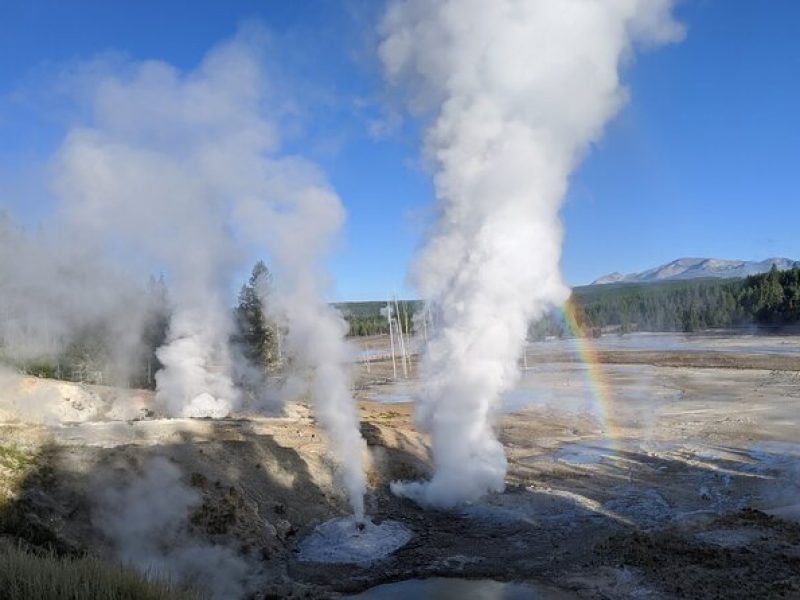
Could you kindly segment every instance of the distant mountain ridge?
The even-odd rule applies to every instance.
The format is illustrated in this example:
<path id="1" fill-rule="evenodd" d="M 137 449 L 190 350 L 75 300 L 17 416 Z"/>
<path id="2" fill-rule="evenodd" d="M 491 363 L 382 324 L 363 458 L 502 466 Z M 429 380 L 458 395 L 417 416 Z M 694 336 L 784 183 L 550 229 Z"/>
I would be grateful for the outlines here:
<path id="1" fill-rule="evenodd" d="M 603 276 L 593 281 L 591 285 L 598 285 L 616 283 L 642 283 L 672 280 L 682 280 L 702 278 L 739 278 L 767 272 L 775 265 L 781 270 L 791 269 L 796 266 L 800 266 L 800 261 L 779 257 L 765 259 L 761 261 L 752 261 L 730 260 L 707 258 L 681 258 L 666 264 L 639 273 L 623 274 L 616 272 Z"/>

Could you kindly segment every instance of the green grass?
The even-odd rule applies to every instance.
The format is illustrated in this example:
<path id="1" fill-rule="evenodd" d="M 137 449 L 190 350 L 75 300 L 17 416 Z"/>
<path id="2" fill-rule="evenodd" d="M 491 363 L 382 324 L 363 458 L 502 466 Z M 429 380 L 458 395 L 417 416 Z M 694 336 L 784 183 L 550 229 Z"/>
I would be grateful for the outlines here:
<path id="1" fill-rule="evenodd" d="M 183 591 L 168 583 L 149 579 L 134 571 L 118 565 L 110 565 L 91 557 L 75 558 L 58 557 L 50 553 L 36 553 L 14 546 L 0 544 L 0 598 L 12 600 L 199 600 L 200 596 Z"/>
<path id="2" fill-rule="evenodd" d="M 20 483 L 31 470 L 34 466 L 34 456 L 12 446 L 8 446 L 0 445 L 0 531 L 2 531 L 2 524 L 4 520 L 4 511 L 15 490 L 19 487 Z"/>
<path id="3" fill-rule="evenodd" d="M 33 465 L 33 457 L 30 455 L 12 446 L 0 446 L 0 469 L 4 469 L 10 472 L 15 473 L 25 472 L 29 467 Z"/>

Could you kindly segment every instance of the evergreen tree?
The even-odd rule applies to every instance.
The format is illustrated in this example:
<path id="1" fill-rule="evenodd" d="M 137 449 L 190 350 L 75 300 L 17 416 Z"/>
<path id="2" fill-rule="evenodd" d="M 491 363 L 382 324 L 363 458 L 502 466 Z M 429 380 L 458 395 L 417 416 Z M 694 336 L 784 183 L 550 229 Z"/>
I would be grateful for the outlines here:
<path id="1" fill-rule="evenodd" d="M 263 261 L 259 260 L 254 266 L 248 282 L 242 286 L 239 294 L 236 315 L 237 331 L 234 341 L 239 344 L 245 357 L 254 365 L 266 370 L 271 366 L 278 362 L 278 333 L 276 325 L 268 320 L 263 309 L 263 299 L 267 297 L 271 280 L 271 276 L 268 269 Z"/>
<path id="2" fill-rule="evenodd" d="M 156 278 L 151 275 L 145 292 L 146 296 L 146 312 L 141 339 L 143 348 L 142 364 L 132 384 L 137 387 L 155 388 L 155 373 L 163 367 L 157 356 L 157 351 L 166 341 L 171 314 L 168 291 L 163 274 Z"/>

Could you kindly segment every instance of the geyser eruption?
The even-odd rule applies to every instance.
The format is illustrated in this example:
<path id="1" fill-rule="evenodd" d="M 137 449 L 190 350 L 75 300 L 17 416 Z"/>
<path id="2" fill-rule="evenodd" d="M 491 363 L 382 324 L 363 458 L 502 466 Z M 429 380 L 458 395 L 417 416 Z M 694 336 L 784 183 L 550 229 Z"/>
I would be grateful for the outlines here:
<path id="1" fill-rule="evenodd" d="M 155 61 L 93 68 L 79 83 L 88 109 L 85 124 L 71 129 L 57 157 L 56 188 L 66 220 L 75 230 L 100 241 L 104 248 L 165 270 L 170 282 L 173 307 L 167 342 L 157 353 L 164 367 L 157 375 L 157 398 L 168 415 L 225 417 L 237 403 L 238 393 L 232 382 L 229 349 L 232 322 L 226 302 L 230 287 L 229 276 L 240 264 L 241 253 L 232 236 L 229 216 L 232 202 L 242 195 L 229 161 L 272 142 L 271 130 L 257 114 L 260 70 L 251 40 L 242 35 L 210 52 L 196 70 L 185 75 L 166 63 Z"/>
<path id="2" fill-rule="evenodd" d="M 350 366 L 355 358 L 345 339 L 347 326 L 340 313 L 325 301 L 324 261 L 343 223 L 344 211 L 339 199 L 312 164 L 295 157 L 262 164 L 260 170 L 243 168 L 242 177 L 248 172 L 260 174 L 260 181 L 253 183 L 260 187 L 260 196 L 240 204 L 237 217 L 256 242 L 265 240 L 271 257 L 275 280 L 267 310 L 273 311 L 277 319 L 286 325 L 285 349 L 296 367 L 308 373 L 311 378 L 311 394 L 316 415 L 327 432 L 330 445 L 341 466 L 341 476 L 357 521 L 364 518 L 365 477 L 363 459 L 367 446 L 360 433 L 358 409 L 351 392 Z"/>
<path id="3" fill-rule="evenodd" d="M 439 215 L 432 235 L 419 255 L 413 271 L 421 294 L 431 302 L 438 327 L 430 337 L 420 366 L 424 385 L 418 405 L 417 422 L 431 433 L 435 472 L 430 482 L 394 483 L 392 490 L 425 505 L 448 507 L 503 489 L 506 466 L 504 451 L 491 430 L 491 408 L 518 377 L 517 364 L 529 322 L 568 297 L 558 271 L 562 236 L 559 211 L 571 171 L 627 98 L 619 76 L 620 66 L 637 44 L 660 44 L 680 39 L 684 29 L 671 17 L 671 0 L 459 0 L 409 0 L 393 2 L 382 21 L 380 56 L 390 82 L 406 86 L 412 111 L 433 116 L 425 135 L 425 152 L 434 166 Z"/>
<path id="4" fill-rule="evenodd" d="M 174 306 L 167 344 L 157 353 L 165 368 L 157 375 L 157 396 L 171 415 L 223 417 L 238 406 L 239 394 L 233 382 L 233 366 L 229 341 L 232 330 L 231 313 L 224 301 L 230 290 L 229 275 L 242 267 L 242 260 L 253 245 L 268 251 L 275 279 L 269 310 L 275 305 L 287 331 L 285 346 L 294 366 L 310 373 L 316 413 L 329 435 L 333 453 L 343 466 L 343 478 L 356 516 L 362 519 L 365 482 L 362 462 L 365 445 L 359 430 L 359 415 L 350 391 L 350 351 L 344 339 L 346 327 L 342 317 L 325 302 L 324 260 L 344 219 L 342 204 L 315 167 L 301 158 L 279 155 L 279 102 L 266 74 L 264 33 L 256 26 L 244 27 L 234 39 L 211 50 L 197 68 L 185 74 L 158 60 L 130 65 L 107 72 L 95 66 L 88 75 L 88 125 L 73 128 L 58 156 L 58 188 L 62 209 L 80 229 L 104 240 L 106 246 L 166 267 Z"/>

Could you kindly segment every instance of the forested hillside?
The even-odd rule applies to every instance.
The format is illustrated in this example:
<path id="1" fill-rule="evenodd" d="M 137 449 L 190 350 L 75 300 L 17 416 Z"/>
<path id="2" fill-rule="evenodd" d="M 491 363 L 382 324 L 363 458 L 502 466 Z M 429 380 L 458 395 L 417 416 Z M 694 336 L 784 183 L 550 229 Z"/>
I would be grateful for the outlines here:
<path id="1" fill-rule="evenodd" d="M 599 335 L 604 331 L 696 331 L 704 329 L 762 325 L 776 326 L 800 323 L 800 267 L 780 272 L 774 268 L 768 273 L 741 279 L 716 279 L 588 286 L 575 288 L 569 302 L 569 308 L 582 335 Z M 78 329 L 60 343 L 58 351 L 25 356 L 4 338 L 0 338 L 0 361 L 30 373 L 80 381 L 107 382 L 140 387 L 154 387 L 154 376 L 160 365 L 156 351 L 166 340 L 170 313 L 167 287 L 163 279 L 152 279 L 144 292 L 148 313 L 135 356 L 129 357 L 124 374 L 120 374 L 112 355 L 107 324 L 101 322 Z M 269 282 L 269 272 L 260 261 L 254 268 L 251 278 L 242 288 L 233 314 L 234 328 L 230 341 L 243 358 L 259 369 L 270 370 L 280 361 L 278 330 L 263 314 L 257 292 L 260 281 Z M 389 333 L 385 314 L 386 301 L 337 303 L 349 325 L 349 336 L 359 336 Z M 575 329 L 568 327 L 562 311 L 556 311 L 530 326 L 530 338 L 573 335 Z M 421 301 L 400 301 L 393 307 L 404 332 L 414 332 L 415 316 L 422 308 Z"/>
<path id="2" fill-rule="evenodd" d="M 631 331 L 694 331 L 711 328 L 723 328 L 753 325 L 776 325 L 800 323 L 800 267 L 780 272 L 774 267 L 769 273 L 738 279 L 701 279 L 647 283 L 593 285 L 575 288 L 570 301 L 571 309 L 582 332 L 587 335 L 611 328 L 623 333 Z M 358 302 L 337 304 L 349 322 L 351 335 L 368 335 L 388 332 L 388 323 L 380 311 L 386 302 Z M 537 338 L 550 335 L 561 336 L 568 334 L 566 322 L 560 310 L 531 326 L 531 336 Z M 400 302 L 401 313 L 405 311 L 409 316 L 410 329 L 413 330 L 413 315 L 421 305 L 418 301 Z"/>
<path id="3" fill-rule="evenodd" d="M 154 389 L 156 383 L 155 374 L 162 367 L 157 351 L 167 342 L 172 308 L 168 287 L 163 277 L 151 278 L 138 301 L 146 308 L 141 331 L 131 331 L 132 342 L 126 355 L 116 356 L 114 330 L 107 321 L 100 320 L 73 328 L 51 342 L 48 346 L 24 348 L 25 328 L 18 326 L 13 330 L 7 325 L 0 328 L 0 369 L 5 365 L 30 374 L 67 380 Z M 259 260 L 253 268 L 250 279 L 241 286 L 237 305 L 231 310 L 231 326 L 230 345 L 235 357 L 264 372 L 277 368 L 280 358 L 278 327 L 262 312 L 261 286 L 269 286 L 270 274 L 265 264 Z M 0 309 L 3 305 L 2 287 L 0 284 Z M 5 314 L 6 320 L 14 324 L 14 319 Z"/>
<path id="4" fill-rule="evenodd" d="M 573 290 L 571 301 L 577 322 L 585 333 L 615 326 L 622 332 L 635 330 L 648 331 L 694 331 L 710 328 L 722 328 L 751 325 L 780 325 L 800 322 L 800 268 L 782 271 L 773 268 L 769 273 L 739 279 L 717 280 L 699 280 L 641 284 L 625 284 L 581 287 Z M 554 314 L 533 327 L 533 333 L 538 336 L 563 334 L 563 319 Z"/>
<path id="5" fill-rule="evenodd" d="M 382 334 L 389 334 L 389 323 L 384 313 L 388 302 L 382 301 L 365 301 L 363 302 L 343 302 L 335 305 L 343 314 L 349 325 L 349 336 L 362 336 Z M 404 332 L 414 332 L 414 316 L 419 310 L 422 305 L 422 301 L 410 301 L 402 300 L 397 303 L 402 323 Z"/>

